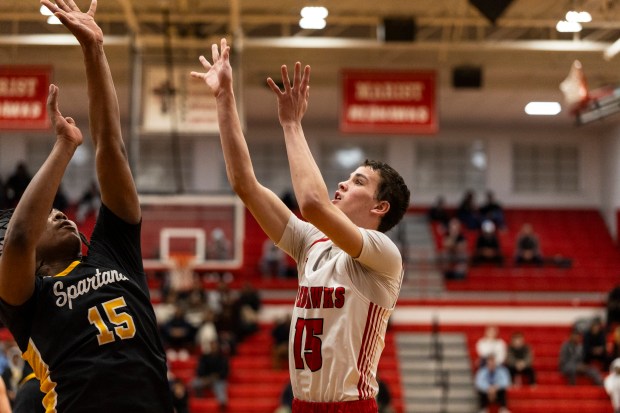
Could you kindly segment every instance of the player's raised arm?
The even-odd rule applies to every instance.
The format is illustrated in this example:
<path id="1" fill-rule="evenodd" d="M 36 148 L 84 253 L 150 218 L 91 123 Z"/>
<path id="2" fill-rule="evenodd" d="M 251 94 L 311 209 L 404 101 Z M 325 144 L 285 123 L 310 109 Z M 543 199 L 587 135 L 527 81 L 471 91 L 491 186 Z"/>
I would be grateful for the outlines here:
<path id="1" fill-rule="evenodd" d="M 286 65 L 281 67 L 284 92 L 280 89 L 270 77 L 267 81 L 277 98 L 279 119 L 283 129 L 292 181 L 297 201 L 302 215 L 306 219 L 325 234 L 344 251 L 356 258 L 361 251 L 363 240 L 358 228 L 363 223 L 355 223 L 342 211 L 333 204 L 329 196 L 327 188 L 321 173 L 310 151 L 301 125 L 301 121 L 308 107 L 310 66 L 305 66 L 302 74 L 301 64 L 297 62 L 294 69 L 294 78 L 291 85 Z"/>
<path id="2" fill-rule="evenodd" d="M 237 110 L 233 87 L 232 69 L 229 61 L 230 49 L 225 39 L 221 40 L 220 51 L 217 44 L 212 44 L 212 64 L 203 56 L 198 57 L 206 72 L 191 72 L 191 76 L 203 80 L 214 94 L 216 101 L 221 143 L 226 166 L 227 177 L 233 189 L 245 204 L 269 237 L 276 243 L 280 240 L 290 216 L 291 212 L 276 194 L 259 183 L 254 173 L 251 159 Z"/>
<path id="3" fill-rule="evenodd" d="M 98 0 L 92 0 L 88 11 L 84 13 L 77 6 L 73 0 L 56 0 L 56 5 L 48 0 L 41 0 L 41 4 L 50 9 L 76 38 L 80 44 L 83 52 L 86 72 L 89 102 L 89 111 L 90 129 L 95 148 L 97 174 L 100 186 L 102 202 L 117 215 L 127 222 L 136 223 L 140 221 L 141 215 L 137 192 L 128 162 L 121 131 L 119 107 L 116 93 L 107 59 L 103 47 L 103 32 L 94 20 Z"/>
<path id="4" fill-rule="evenodd" d="M 53 266 L 55 262 L 47 259 L 45 248 L 47 244 L 40 241 L 44 235 L 50 237 L 70 237 L 75 241 L 68 244 L 75 249 L 62 250 L 64 254 L 79 254 L 81 244 L 77 230 L 66 219 L 60 211 L 52 211 L 52 204 L 67 166 L 75 151 L 82 142 L 82 134 L 71 117 L 64 118 L 57 107 L 58 89 L 55 85 L 50 85 L 48 100 L 48 110 L 56 135 L 56 141 L 51 152 L 44 163 L 32 179 L 11 216 L 5 233 L 0 229 L 0 297 L 9 304 L 16 305 L 24 303 L 33 293 L 35 273 L 45 266 Z M 9 218 L 9 213 L 5 213 L 0 222 Z M 37 263 L 37 247 L 40 258 Z M 58 256 L 58 259 L 64 259 L 68 256 Z M 5 227 L 2 222 L 0 228 Z"/>

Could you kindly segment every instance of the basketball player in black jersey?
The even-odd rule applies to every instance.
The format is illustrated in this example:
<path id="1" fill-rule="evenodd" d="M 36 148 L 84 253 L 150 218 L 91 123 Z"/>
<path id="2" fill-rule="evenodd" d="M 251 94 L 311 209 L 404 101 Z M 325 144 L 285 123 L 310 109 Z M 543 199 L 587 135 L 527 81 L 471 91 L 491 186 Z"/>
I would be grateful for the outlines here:
<path id="1" fill-rule="evenodd" d="M 159 336 L 142 263 L 140 244 L 141 213 L 137 193 L 127 160 L 121 133 L 119 108 L 111 74 L 103 48 L 103 33 L 94 20 L 97 2 L 93 0 L 87 13 L 81 12 L 73 0 L 56 0 L 56 4 L 42 0 L 42 4 L 51 10 L 78 40 L 83 51 L 87 81 L 90 128 L 95 150 L 97 176 L 101 191 L 102 204 L 90 242 L 88 256 L 81 257 L 82 241 L 76 225 L 61 212 L 51 206 L 66 168 L 76 149 L 82 142 L 82 134 L 71 117 L 63 117 L 58 108 L 58 87 L 50 85 L 48 110 L 56 135 L 54 147 L 45 162 L 33 178 L 13 213 L 4 214 L 0 220 L 10 217 L 6 230 L 0 230 L 0 239 L 4 238 L 0 250 L 0 318 L 9 329 L 40 382 L 45 412 L 172 413 L 172 406 L 164 351 Z"/>

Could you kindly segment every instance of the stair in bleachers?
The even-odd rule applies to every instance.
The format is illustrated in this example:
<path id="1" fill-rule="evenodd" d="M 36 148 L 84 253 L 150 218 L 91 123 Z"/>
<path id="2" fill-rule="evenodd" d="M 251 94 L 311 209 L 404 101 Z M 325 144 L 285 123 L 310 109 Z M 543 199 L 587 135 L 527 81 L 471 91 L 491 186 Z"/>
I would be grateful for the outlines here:
<path id="1" fill-rule="evenodd" d="M 476 410 L 476 401 L 473 386 L 469 356 L 465 336 L 460 333 L 439 333 L 435 336 L 431 333 L 412 333 L 402 332 L 397 334 L 396 340 L 403 384 L 404 401 L 407 412 L 426 413 L 470 413 Z"/>

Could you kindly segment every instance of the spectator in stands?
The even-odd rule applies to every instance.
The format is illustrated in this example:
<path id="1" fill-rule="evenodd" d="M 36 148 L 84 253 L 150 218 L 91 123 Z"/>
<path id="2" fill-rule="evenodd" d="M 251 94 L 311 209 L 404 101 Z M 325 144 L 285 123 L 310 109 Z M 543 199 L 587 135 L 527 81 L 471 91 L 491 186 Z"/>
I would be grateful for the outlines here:
<path id="1" fill-rule="evenodd" d="M 498 327 L 492 325 L 486 327 L 483 337 L 477 340 L 476 345 L 476 351 L 478 358 L 479 365 L 483 365 L 489 356 L 493 356 L 495 362 L 499 365 L 503 364 L 506 359 L 507 351 L 506 341 L 499 337 L 499 331 Z"/>
<path id="2" fill-rule="evenodd" d="M 189 397 L 186 385 L 179 378 L 171 377 L 169 381 L 173 404 L 174 410 L 175 413 L 189 413 Z"/>
<path id="3" fill-rule="evenodd" d="M 580 375 L 585 375 L 595 384 L 601 386 L 603 382 L 600 372 L 595 368 L 585 363 L 583 357 L 583 347 L 581 341 L 581 335 L 577 330 L 572 330 L 568 339 L 564 341 L 561 347 L 559 357 L 559 369 L 568 380 L 570 385 L 575 385 L 577 376 Z"/>
<path id="4" fill-rule="evenodd" d="M 499 405 L 499 413 L 509 413 L 507 406 L 507 390 L 511 384 L 510 374 L 507 368 L 498 363 L 493 355 L 489 355 L 485 359 L 484 365 L 480 367 L 476 373 L 475 380 L 475 385 L 479 399 L 480 413 L 488 413 L 488 406 L 495 403 Z"/>
<path id="5" fill-rule="evenodd" d="M 377 382 L 379 387 L 376 399 L 378 407 L 378 413 L 395 413 L 395 410 L 392 404 L 392 396 L 388 384 L 377 375 Z"/>
<path id="6" fill-rule="evenodd" d="M 539 237 L 534 231 L 533 226 L 529 223 L 524 223 L 521 228 L 515 243 L 515 255 L 514 257 L 515 265 L 527 264 L 543 265 L 543 257 L 540 248 Z"/>
<path id="7" fill-rule="evenodd" d="M 503 230 L 506 226 L 505 221 L 504 211 L 502 207 L 496 199 L 493 191 L 490 190 L 486 192 L 486 200 L 485 204 L 480 207 L 480 219 L 484 221 L 485 220 L 491 220 L 496 226 L 499 230 Z"/>
<path id="8" fill-rule="evenodd" d="M 187 313 L 186 317 L 190 323 L 197 327 L 203 322 L 204 310 L 207 305 L 207 293 L 205 290 L 202 278 L 198 273 L 193 273 L 192 285 L 190 289 L 179 295 L 179 299 L 186 307 Z"/>
<path id="9" fill-rule="evenodd" d="M 611 335 L 611 340 L 609 343 L 609 347 L 607 352 L 608 360 L 608 367 L 615 359 L 620 358 L 620 326 L 616 326 L 613 331 Z"/>
<path id="10" fill-rule="evenodd" d="M 606 370 L 608 360 L 606 350 L 606 336 L 602 320 L 596 316 L 592 321 L 587 331 L 583 335 L 583 359 L 586 364 L 599 366 L 602 370 Z"/>
<path id="11" fill-rule="evenodd" d="M 481 221 L 479 212 L 475 202 L 475 193 L 471 190 L 467 190 L 464 195 L 463 198 L 456 211 L 456 216 L 463 224 L 466 228 L 471 230 L 475 230 L 480 228 Z"/>
<path id="12" fill-rule="evenodd" d="M 287 367 L 288 357 L 288 347 L 291 318 L 290 313 L 277 319 L 271 331 L 272 343 L 272 367 L 276 370 L 280 370 Z"/>
<path id="13" fill-rule="evenodd" d="M 69 201 L 63 188 L 61 184 L 61 187 L 60 185 L 53 201 L 53 208 L 55 208 L 62 211 L 66 210 L 69 206 Z"/>
<path id="14" fill-rule="evenodd" d="M 211 389 L 219 405 L 219 410 L 222 412 L 227 411 L 228 401 L 228 379 L 230 367 L 229 362 L 229 354 L 223 351 L 217 341 L 212 343 L 213 347 L 209 353 L 201 355 L 198 362 L 196 373 L 196 377 L 192 380 L 191 385 L 195 395 L 203 398 L 205 389 Z"/>
<path id="15" fill-rule="evenodd" d="M 294 398 L 292 390 L 292 384 L 288 380 L 284 387 L 280 396 L 280 404 L 274 412 L 275 413 L 291 413 L 292 409 L 293 398 Z"/>
<path id="16" fill-rule="evenodd" d="M 467 240 L 462 230 L 461 223 L 457 218 L 452 218 L 449 222 L 447 229 L 442 239 L 441 264 L 442 271 L 445 279 L 465 279 L 468 268 L 468 247 Z"/>
<path id="17" fill-rule="evenodd" d="M 526 342 L 522 332 L 513 332 L 510 342 L 508 346 L 505 364 L 511 375 L 512 382 L 515 383 L 523 382 L 523 378 L 529 385 L 535 385 L 536 383 L 535 372 L 533 368 L 533 353 L 531 348 Z"/>
<path id="18" fill-rule="evenodd" d="M 196 342 L 202 354 L 207 354 L 213 349 L 212 342 L 218 342 L 218 334 L 215 323 L 215 315 L 210 308 L 206 307 L 203 312 L 203 318 L 202 323 L 198 329 L 196 336 Z"/>
<path id="19" fill-rule="evenodd" d="M 162 340 L 167 350 L 166 352 L 169 359 L 174 360 L 179 359 L 184 360 L 189 357 L 189 353 L 193 350 L 193 346 L 195 341 L 196 329 L 186 318 L 186 307 L 181 303 L 177 303 L 173 317 L 161 326 L 161 334 Z"/>
<path id="20" fill-rule="evenodd" d="M 262 253 L 260 260 L 260 269 L 263 277 L 271 278 L 276 277 L 281 278 L 285 277 L 287 268 L 286 255 L 281 249 L 277 247 L 273 241 L 268 238 L 263 242 Z"/>
<path id="21" fill-rule="evenodd" d="M 9 177 L 6 183 L 6 189 L 8 198 L 9 206 L 13 208 L 17 205 L 32 178 L 25 163 L 26 162 L 19 162 L 14 171 Z"/>
<path id="22" fill-rule="evenodd" d="M 442 229 L 447 229 L 451 218 L 450 214 L 447 210 L 445 206 L 445 200 L 444 196 L 439 195 L 435 202 L 431 207 L 428 212 L 428 217 L 431 222 L 435 222 L 441 224 Z"/>
<path id="23" fill-rule="evenodd" d="M 245 282 L 235 302 L 235 310 L 237 313 L 236 317 L 238 320 L 236 332 L 238 341 L 242 341 L 248 336 L 259 330 L 258 320 L 259 312 L 261 308 L 261 298 L 256 288 L 249 282 Z"/>
<path id="24" fill-rule="evenodd" d="M 209 242 L 207 246 L 207 258 L 211 260 L 226 260 L 231 259 L 232 255 L 232 245 L 230 240 L 226 236 L 224 232 L 221 228 L 217 227 L 212 230 L 210 234 L 210 238 Z"/>
<path id="25" fill-rule="evenodd" d="M 614 413 L 620 413 L 620 358 L 616 358 L 612 363 L 610 367 L 610 374 L 605 378 L 604 383 L 604 387 L 611 400 L 612 406 L 614 410 Z"/>
<path id="26" fill-rule="evenodd" d="M 476 265 L 488 263 L 495 264 L 499 266 L 503 265 L 504 257 L 501 249 L 499 237 L 498 237 L 495 224 L 491 220 L 487 220 L 482 223 L 480 232 L 477 238 L 474 253 L 472 259 L 472 265 Z"/>
<path id="27" fill-rule="evenodd" d="M 612 330 L 616 325 L 620 325 L 620 284 L 610 291 L 607 298 L 606 309 L 607 315 L 606 319 L 607 323 L 606 323 L 608 331 Z"/>

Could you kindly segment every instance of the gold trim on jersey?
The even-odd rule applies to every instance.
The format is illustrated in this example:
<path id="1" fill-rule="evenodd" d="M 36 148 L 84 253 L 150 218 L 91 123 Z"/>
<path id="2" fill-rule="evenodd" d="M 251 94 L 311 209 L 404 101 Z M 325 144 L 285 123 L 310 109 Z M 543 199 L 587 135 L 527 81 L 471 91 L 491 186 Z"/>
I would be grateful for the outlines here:
<path id="1" fill-rule="evenodd" d="M 45 395 L 43 399 L 43 403 L 46 413 L 57 413 L 56 407 L 57 405 L 57 394 L 55 390 L 57 383 L 51 380 L 50 375 L 49 366 L 44 362 L 38 349 L 32 340 L 33 339 L 29 339 L 27 350 L 23 353 L 22 357 L 30 364 L 36 377 L 40 380 L 40 389 Z"/>
<path id="2" fill-rule="evenodd" d="M 36 377 L 35 373 L 31 373 L 21 379 L 18 385 L 21 386 L 25 384 L 27 382 L 35 378 L 37 378 Z"/>
<path id="3" fill-rule="evenodd" d="M 55 277 L 62 277 L 66 275 L 72 271 L 80 262 L 79 260 L 75 260 L 77 261 L 73 261 L 66 269 L 59 273 L 54 276 Z"/>

